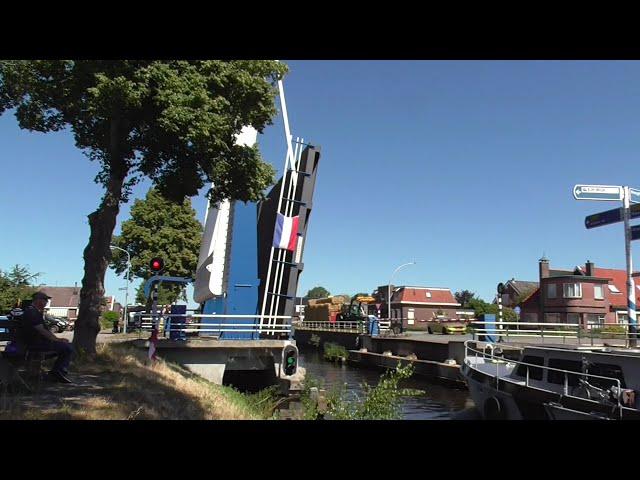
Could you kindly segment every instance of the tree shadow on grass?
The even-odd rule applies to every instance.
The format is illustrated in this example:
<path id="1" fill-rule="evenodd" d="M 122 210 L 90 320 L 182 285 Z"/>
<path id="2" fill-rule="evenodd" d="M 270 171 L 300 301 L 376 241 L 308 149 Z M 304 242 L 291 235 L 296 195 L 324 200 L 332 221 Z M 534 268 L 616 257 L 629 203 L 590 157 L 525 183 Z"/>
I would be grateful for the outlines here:
<path id="1" fill-rule="evenodd" d="M 198 420 L 222 418 L 230 418 L 230 412 L 218 411 L 221 407 L 212 390 L 213 386 L 200 377 L 177 365 L 162 362 L 154 367 L 145 364 L 145 352 L 138 352 L 130 346 L 120 344 L 107 347 L 94 361 L 80 359 L 72 365 L 69 374 L 74 384 L 62 384 L 43 381 L 38 392 L 27 394 L 12 394 L 1 403 L 0 419 L 68 419 L 72 420 L 119 419 L 155 419 Z M 125 361 L 118 361 L 120 355 Z"/>

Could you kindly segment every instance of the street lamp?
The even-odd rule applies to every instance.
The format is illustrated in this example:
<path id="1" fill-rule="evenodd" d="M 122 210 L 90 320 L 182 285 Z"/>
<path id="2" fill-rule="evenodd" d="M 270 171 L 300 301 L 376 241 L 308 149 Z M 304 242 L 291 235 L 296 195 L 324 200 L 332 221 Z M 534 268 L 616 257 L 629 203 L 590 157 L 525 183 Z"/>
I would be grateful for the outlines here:
<path id="1" fill-rule="evenodd" d="M 391 321 L 391 283 L 392 285 L 394 275 L 402 268 L 406 266 L 413 265 L 417 264 L 414 260 L 413 262 L 409 262 L 399 266 L 396 269 L 393 273 L 390 280 L 388 287 L 388 296 L 387 300 L 388 306 L 388 320 Z"/>
<path id="2" fill-rule="evenodd" d="M 123 320 L 123 333 L 127 334 L 128 315 L 127 317 L 128 294 L 128 289 L 129 285 L 131 261 L 130 260 L 130 255 L 128 251 L 119 247 L 110 244 L 110 248 L 119 250 L 123 252 L 127 255 L 128 260 L 127 261 L 126 285 L 125 302 Z"/>

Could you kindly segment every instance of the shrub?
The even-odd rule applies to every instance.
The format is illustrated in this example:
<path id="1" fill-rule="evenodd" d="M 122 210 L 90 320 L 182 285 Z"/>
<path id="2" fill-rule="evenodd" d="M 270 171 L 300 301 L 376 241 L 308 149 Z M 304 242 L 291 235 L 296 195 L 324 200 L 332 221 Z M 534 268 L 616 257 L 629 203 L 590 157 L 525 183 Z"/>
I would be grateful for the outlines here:
<path id="1" fill-rule="evenodd" d="M 109 329 L 113 328 L 113 325 L 115 321 L 119 320 L 120 316 L 118 312 L 112 311 L 107 311 L 102 314 L 100 320 L 100 324 L 102 329 Z"/>

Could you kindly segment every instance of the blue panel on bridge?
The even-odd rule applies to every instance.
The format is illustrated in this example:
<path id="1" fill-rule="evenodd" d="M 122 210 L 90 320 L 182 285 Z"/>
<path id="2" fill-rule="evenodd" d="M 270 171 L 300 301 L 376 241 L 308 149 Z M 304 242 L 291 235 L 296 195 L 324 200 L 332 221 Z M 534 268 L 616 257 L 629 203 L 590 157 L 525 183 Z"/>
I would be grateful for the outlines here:
<path id="1" fill-rule="evenodd" d="M 483 323 L 482 327 L 488 335 L 479 335 L 479 340 L 493 343 L 497 342 L 499 337 L 496 335 L 490 335 L 497 333 L 496 324 L 496 314 L 480 314 L 479 317 L 479 321 Z"/>
<path id="2" fill-rule="evenodd" d="M 257 205 L 253 203 L 244 204 L 237 200 L 233 207 L 233 216 L 232 239 L 230 257 L 230 266 L 227 292 L 225 314 L 236 315 L 256 315 L 258 305 L 258 292 L 259 282 L 257 264 Z M 224 332 L 220 339 L 259 339 L 258 332 L 240 332 L 236 333 Z M 259 320 L 253 318 L 245 319 L 225 319 L 223 323 L 252 326 Z"/>
<path id="3" fill-rule="evenodd" d="M 186 328 L 186 305 L 171 305 L 171 315 L 181 315 L 178 317 L 171 316 L 169 324 L 169 335 L 170 339 L 175 340 L 186 340 L 186 334 L 183 329 Z M 176 328 L 173 327 L 175 324 Z"/>

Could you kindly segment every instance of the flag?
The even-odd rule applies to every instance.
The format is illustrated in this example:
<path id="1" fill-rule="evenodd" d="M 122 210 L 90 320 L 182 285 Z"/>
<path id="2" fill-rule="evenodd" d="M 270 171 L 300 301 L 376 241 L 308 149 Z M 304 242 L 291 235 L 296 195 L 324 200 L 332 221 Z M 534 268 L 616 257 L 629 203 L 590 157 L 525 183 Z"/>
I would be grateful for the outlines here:
<path id="1" fill-rule="evenodd" d="M 278 213 L 276 221 L 275 232 L 273 242 L 273 247 L 285 249 L 291 251 L 295 251 L 297 241 L 299 216 L 292 217 L 288 217 Z"/>
<path id="2" fill-rule="evenodd" d="M 156 352 L 158 340 L 158 332 L 156 328 L 154 327 L 152 331 L 151 336 L 149 340 L 149 347 L 148 358 L 151 359 L 156 360 Z"/>

